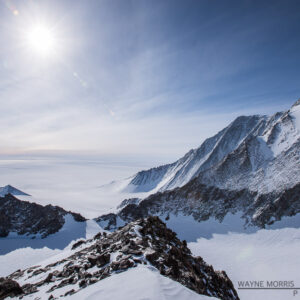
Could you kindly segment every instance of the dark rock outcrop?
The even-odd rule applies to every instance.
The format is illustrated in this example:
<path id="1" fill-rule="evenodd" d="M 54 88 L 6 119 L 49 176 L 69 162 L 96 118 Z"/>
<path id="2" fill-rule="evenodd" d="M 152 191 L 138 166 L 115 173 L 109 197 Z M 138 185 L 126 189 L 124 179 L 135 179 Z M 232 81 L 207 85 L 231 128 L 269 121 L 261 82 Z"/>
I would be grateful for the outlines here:
<path id="1" fill-rule="evenodd" d="M 75 221 L 82 222 L 87 220 L 79 214 L 65 211 L 63 208 L 50 205 L 44 206 L 26 201 L 22 201 L 10 194 L 8 194 L 3 197 L 0 197 L 0 237 L 6 237 L 11 232 L 15 232 L 21 235 L 33 235 L 40 234 L 44 238 L 51 234 L 58 232 L 65 223 L 64 216 L 69 213 L 73 216 Z"/>
<path id="2" fill-rule="evenodd" d="M 4 299 L 8 297 L 12 297 L 20 295 L 24 292 L 23 291 L 19 284 L 15 281 L 11 279 L 4 278 L 0 278 L 0 300 Z"/>
<path id="3" fill-rule="evenodd" d="M 170 191 L 158 192 L 139 202 L 139 204 L 128 204 L 116 214 L 111 214 L 99 217 L 94 220 L 99 223 L 108 230 L 115 230 L 118 226 L 118 219 L 126 223 L 153 215 L 158 215 L 160 216 L 167 215 L 167 220 L 171 214 L 175 215 L 182 213 L 186 216 L 192 216 L 196 222 L 201 222 L 210 218 L 215 218 L 221 222 L 228 213 L 232 213 L 241 212 L 244 220 L 244 228 L 255 226 L 259 228 L 265 228 L 265 226 L 270 225 L 286 216 L 293 216 L 300 212 L 300 183 L 292 188 L 279 192 L 273 192 L 266 194 L 260 194 L 246 189 L 242 190 L 228 190 L 202 184 L 195 178 L 183 187 L 174 189 Z"/>

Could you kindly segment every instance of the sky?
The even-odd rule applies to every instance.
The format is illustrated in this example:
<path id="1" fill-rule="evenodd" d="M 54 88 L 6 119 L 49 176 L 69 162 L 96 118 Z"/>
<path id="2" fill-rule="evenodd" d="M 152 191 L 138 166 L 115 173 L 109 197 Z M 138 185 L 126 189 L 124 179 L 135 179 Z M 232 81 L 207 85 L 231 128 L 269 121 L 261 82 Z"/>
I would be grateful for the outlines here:
<path id="1" fill-rule="evenodd" d="M 204 139 L 211 136 L 226 126 L 239 115 L 268 114 L 287 109 L 300 97 L 300 1 L 272 1 L 158 0 L 35 0 L 0 0 L 0 157 L 21 156 L 56 156 L 99 157 L 103 160 L 136 160 L 157 163 L 174 161 L 190 149 L 199 146 Z M 47 40 L 36 40 L 29 42 L 27 37 L 42 25 L 51 31 L 53 49 L 46 55 L 39 52 L 41 48 L 47 50 Z"/>

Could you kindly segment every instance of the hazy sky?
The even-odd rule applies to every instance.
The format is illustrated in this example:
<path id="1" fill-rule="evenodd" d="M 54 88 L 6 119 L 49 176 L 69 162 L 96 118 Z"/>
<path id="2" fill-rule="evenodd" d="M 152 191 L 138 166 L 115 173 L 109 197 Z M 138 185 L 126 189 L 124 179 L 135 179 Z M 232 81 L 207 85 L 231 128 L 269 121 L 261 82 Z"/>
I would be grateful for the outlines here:
<path id="1" fill-rule="evenodd" d="M 191 148 L 197 147 L 207 137 L 211 136 L 241 114 L 268 114 L 287 108 L 300 97 L 300 1 L 268 1 L 162 0 L 48 0 L 22 0 L 16 1 L 0 0 L 0 139 L 1 143 L 0 154 L 25 154 L 98 155 L 104 157 L 136 157 L 168 162 L 178 158 Z M 55 43 L 55 51 L 47 56 L 40 55 L 28 44 L 27 35 L 41 24 L 51 29 Z"/>

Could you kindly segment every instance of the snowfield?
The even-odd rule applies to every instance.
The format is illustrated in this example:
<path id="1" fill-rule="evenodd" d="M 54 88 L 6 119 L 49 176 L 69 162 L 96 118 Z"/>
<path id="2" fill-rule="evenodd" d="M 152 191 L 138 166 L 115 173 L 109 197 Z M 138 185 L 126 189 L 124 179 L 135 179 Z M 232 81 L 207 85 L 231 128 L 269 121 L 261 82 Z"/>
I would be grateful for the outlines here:
<path id="1" fill-rule="evenodd" d="M 0 277 L 4 277 L 9 275 L 19 269 L 23 269 L 27 268 L 31 266 L 40 264 L 44 260 L 63 252 L 63 250 L 56 249 L 54 250 L 46 247 L 38 249 L 34 249 L 30 247 L 22 248 L 13 251 L 5 255 L 0 255 L 0 266 L 1 264 L 0 273 Z"/>
<path id="2" fill-rule="evenodd" d="M 214 297 L 209 297 L 195 293 L 195 292 L 172 280 L 159 274 L 159 273 L 156 269 L 144 266 L 139 266 L 124 272 L 105 279 L 83 290 L 72 296 L 68 297 L 77 300 L 122 300 L 126 299 L 135 300 L 171 300 L 175 299 L 186 300 L 210 300 L 217 299 Z"/>
<path id="3" fill-rule="evenodd" d="M 300 229 L 290 228 L 284 228 L 273 230 L 260 230 L 255 233 L 247 234 L 238 233 L 220 234 L 213 234 L 212 239 L 201 238 L 194 242 L 189 243 L 188 245 L 194 255 L 201 255 L 206 262 L 213 265 L 214 269 L 224 269 L 232 281 L 239 295 L 242 300 L 280 300 L 299 299 L 292 294 L 293 290 L 238 290 L 238 281 L 248 281 L 252 280 L 263 281 L 293 281 L 296 287 L 300 287 L 300 275 L 299 271 L 300 261 Z"/>

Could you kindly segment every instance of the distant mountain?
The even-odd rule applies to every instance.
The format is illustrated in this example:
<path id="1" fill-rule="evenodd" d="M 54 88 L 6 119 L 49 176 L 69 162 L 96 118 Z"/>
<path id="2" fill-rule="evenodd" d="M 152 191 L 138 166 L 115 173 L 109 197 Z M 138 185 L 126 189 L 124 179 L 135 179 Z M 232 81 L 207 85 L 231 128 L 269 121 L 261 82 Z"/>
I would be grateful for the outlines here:
<path id="1" fill-rule="evenodd" d="M 110 214 L 99 217 L 95 220 L 104 227 L 110 230 L 134 219 L 151 215 L 158 215 L 164 218 L 170 227 L 182 236 L 190 235 L 193 240 L 202 233 L 206 222 L 211 233 L 217 232 L 218 224 L 222 223 L 221 232 L 227 226 L 229 231 L 244 230 L 254 228 L 276 227 L 284 219 L 295 216 L 300 212 L 300 99 L 288 111 L 277 113 L 270 117 L 260 116 L 239 117 L 228 126 L 213 137 L 208 139 L 197 149 L 189 152 L 175 163 L 137 173 L 131 180 L 126 189 L 135 192 L 148 191 L 151 195 L 144 199 L 125 200 L 116 214 Z M 297 223 L 292 225 L 300 227 L 300 219 L 291 218 Z M 201 222 L 201 226 L 197 227 L 195 223 Z M 195 235 L 191 236 L 190 231 L 194 231 Z"/>
<path id="2" fill-rule="evenodd" d="M 12 296 L 17 295 L 23 299 L 31 298 L 46 299 L 55 299 L 68 296 L 75 299 L 132 299 L 133 294 L 138 296 L 133 299 L 165 299 L 169 298 L 184 299 L 210 299 L 239 300 L 238 295 L 231 281 L 224 271 L 216 271 L 200 257 L 193 257 L 185 241 L 180 241 L 172 231 L 157 217 L 150 217 L 129 224 L 111 234 L 99 233 L 93 239 L 76 241 L 71 249 L 61 253 L 59 257 L 24 270 L 18 270 L 6 278 L 2 278 L 2 284 L 6 284 L 14 289 L 9 291 Z M 124 280 L 120 285 L 120 279 Z M 151 293 L 155 292 L 155 296 Z"/>
<path id="3" fill-rule="evenodd" d="M 0 255 L 7 253 L 18 248 L 28 247 L 37 248 L 42 248 L 46 246 L 52 249 L 62 249 L 68 245 L 74 239 L 85 236 L 86 232 L 86 219 L 79 214 L 66 211 L 61 207 L 49 205 L 43 206 L 38 204 L 20 200 L 10 194 L 0 197 Z"/>
<path id="4" fill-rule="evenodd" d="M 3 187 L 0 187 L 0 196 L 2 197 L 8 194 L 14 195 L 16 196 L 21 195 L 26 196 L 30 196 L 29 194 L 22 192 L 24 191 L 19 190 L 16 188 L 10 185 L 7 185 Z"/>
<path id="5" fill-rule="evenodd" d="M 0 197 L 0 237 L 6 237 L 11 232 L 17 233 L 19 235 L 39 235 L 44 238 L 51 234 L 55 233 L 61 229 L 64 223 L 64 216 L 70 214 L 74 217 L 75 221 L 82 222 L 86 220 L 80 214 L 67 212 L 61 207 L 49 205 L 44 206 L 34 203 L 20 200 L 9 194 L 4 197 Z"/>

